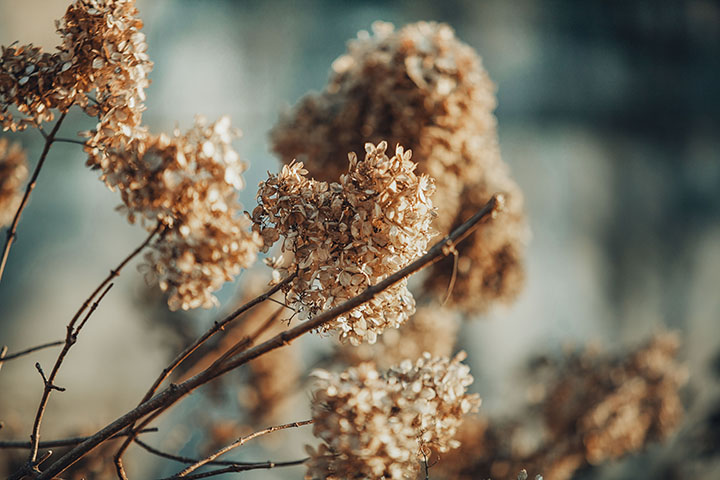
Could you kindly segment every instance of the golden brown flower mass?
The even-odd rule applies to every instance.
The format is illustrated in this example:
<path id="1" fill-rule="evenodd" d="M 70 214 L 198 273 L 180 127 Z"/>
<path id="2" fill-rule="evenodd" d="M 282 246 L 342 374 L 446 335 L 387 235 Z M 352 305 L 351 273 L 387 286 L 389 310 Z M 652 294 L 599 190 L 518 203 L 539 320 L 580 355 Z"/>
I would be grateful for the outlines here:
<path id="1" fill-rule="evenodd" d="M 423 452 L 445 452 L 460 445 L 452 439 L 464 416 L 478 408 L 481 401 L 477 395 L 467 393 L 467 388 L 473 380 L 466 365 L 460 363 L 466 356 L 462 353 L 453 358 L 434 358 L 426 353 L 413 364 L 409 359 L 381 374 L 368 362 L 338 374 L 318 370 L 320 384 L 315 393 L 312 406 L 315 436 L 324 441 L 316 448 L 308 447 L 309 456 L 306 479 L 323 479 L 372 478 L 403 479 L 416 478 Z"/>
<path id="2" fill-rule="evenodd" d="M 308 95 L 290 112 L 282 118 L 271 134 L 272 146 L 284 162 L 300 161 L 315 178 L 334 182 L 346 168 L 341 159 L 363 142 L 387 140 L 390 145 L 400 144 L 412 150 L 419 170 L 435 179 L 437 192 L 433 200 L 439 211 L 433 227 L 443 235 L 467 219 L 469 211 L 478 209 L 495 193 L 504 193 L 507 199 L 503 219 L 486 226 L 461 246 L 450 304 L 471 312 L 484 310 L 493 300 L 512 300 L 523 283 L 522 258 L 527 235 L 522 194 L 500 157 L 496 131 L 494 87 L 474 50 L 456 39 L 452 28 L 443 24 L 421 22 L 409 25 L 396 32 L 390 24 L 379 22 L 373 25 L 373 35 L 363 31 L 348 46 L 348 52 L 333 63 L 330 80 L 322 93 Z M 451 283 L 455 262 L 452 257 L 431 267 L 425 285 L 427 290 L 443 299 Z"/>
<path id="3" fill-rule="evenodd" d="M 340 177 L 339 183 L 330 183 L 309 179 L 302 163 L 286 164 L 279 175 L 271 175 L 267 181 L 261 183 L 258 192 L 258 206 L 253 213 L 253 219 L 267 249 L 282 237 L 281 256 L 271 262 L 279 280 L 297 271 L 297 275 L 285 290 L 291 305 L 301 310 L 304 316 L 338 305 L 403 267 L 424 253 L 432 233 L 430 225 L 434 215 L 434 208 L 430 196 L 434 190 L 432 179 L 414 172 L 416 164 L 410 160 L 412 154 L 398 145 L 392 158 L 386 154 L 387 143 L 382 142 L 377 145 L 365 144 L 366 154 L 364 160 L 358 160 L 354 153 L 349 154 L 348 172 Z M 341 339 L 357 344 L 363 341 L 374 343 L 378 335 L 386 328 L 400 326 L 414 311 L 415 303 L 404 279 L 348 314 L 340 316 L 326 328 L 338 331 Z"/>

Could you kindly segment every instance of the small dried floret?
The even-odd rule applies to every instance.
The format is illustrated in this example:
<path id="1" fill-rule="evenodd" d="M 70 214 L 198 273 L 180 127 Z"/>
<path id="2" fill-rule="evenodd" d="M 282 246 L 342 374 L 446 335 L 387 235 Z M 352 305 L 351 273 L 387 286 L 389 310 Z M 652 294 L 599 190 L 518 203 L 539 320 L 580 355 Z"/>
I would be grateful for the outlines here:
<path id="1" fill-rule="evenodd" d="M 467 366 L 460 362 L 466 357 L 463 352 L 452 359 L 434 358 L 429 354 L 424 355 L 413 364 L 409 359 L 381 374 L 368 362 L 337 375 L 319 370 L 320 386 L 315 392 L 312 409 L 314 423 L 313 434 L 324 442 L 316 448 L 308 447 L 309 456 L 306 479 L 328 479 L 369 478 L 403 479 L 416 478 L 422 454 L 429 451 L 445 452 L 460 445 L 452 438 L 465 415 L 478 409 L 481 400 L 476 394 L 467 394 L 467 388 L 473 381 Z"/>
<path id="2" fill-rule="evenodd" d="M 517 295 L 523 282 L 522 258 L 527 237 L 522 194 L 500 157 L 496 129 L 494 87 L 474 50 L 457 39 L 449 25 L 421 22 L 409 25 L 396 32 L 390 24 L 379 22 L 373 25 L 373 35 L 363 31 L 348 46 L 348 52 L 336 60 L 327 86 L 323 92 L 306 96 L 292 111 L 283 116 L 271 133 L 272 146 L 284 162 L 301 161 L 316 179 L 335 181 L 344 169 L 342 155 L 364 141 L 398 143 L 412 150 L 420 172 L 435 179 L 437 191 L 434 200 L 439 212 L 433 226 L 443 235 L 466 220 L 496 193 L 504 193 L 508 200 L 502 220 L 485 225 L 462 245 L 458 261 L 457 278 L 449 303 L 470 313 L 485 310 L 494 300 L 511 300 Z M 426 290 L 440 298 L 444 298 L 456 265 L 451 257 L 428 269 Z"/>
<path id="3" fill-rule="evenodd" d="M 5 138 L 0 138 L 0 226 L 9 225 L 12 221 L 22 199 L 22 188 L 28 176 L 28 171 L 25 153 L 22 149 L 19 144 L 12 144 Z"/>
<path id="4" fill-rule="evenodd" d="M 307 316 L 342 303 L 405 266 L 424 253 L 432 233 L 430 225 L 435 213 L 430 197 L 434 189 L 431 178 L 416 175 L 410 152 L 398 146 L 393 157 L 386 155 L 387 143 L 381 142 L 377 146 L 367 143 L 365 159 L 360 162 L 354 154 L 349 154 L 348 172 L 340 177 L 340 182 L 330 184 L 307 178 L 302 162 L 285 165 L 279 175 L 272 175 L 258 187 L 258 206 L 253 213 L 253 220 L 265 243 L 265 251 L 282 236 L 281 257 L 272 262 L 278 278 L 290 275 L 297 270 L 297 275 L 285 289 L 289 303 Z M 402 280 L 364 304 L 339 317 L 323 330 L 339 330 L 340 338 L 355 344 L 365 341 L 372 343 L 385 328 L 400 326 L 414 311 L 414 300 L 407 288 L 407 280 Z"/>
<path id="5" fill-rule="evenodd" d="M 252 263 L 262 242 L 257 234 L 250 231 L 251 221 L 243 212 L 235 190 L 243 186 L 241 174 L 247 167 L 229 143 L 238 134 L 231 128 L 229 118 L 225 117 L 209 125 L 203 117 L 197 117 L 195 127 L 183 134 L 176 130 L 172 135 L 149 136 L 144 143 L 137 143 L 139 150 L 123 152 L 123 157 L 110 156 L 117 168 L 106 180 L 114 184 L 120 191 L 124 204 L 121 208 L 132 223 L 138 218 L 152 226 L 158 222 L 164 226 L 163 234 L 152 244 L 152 250 L 146 254 L 146 279 L 158 283 L 161 289 L 169 294 L 168 302 L 171 309 L 209 308 L 218 302 L 212 293 Z"/>
<path id="6" fill-rule="evenodd" d="M 458 316 L 452 312 L 436 306 L 427 305 L 418 307 L 416 313 L 398 328 L 386 329 L 375 344 L 371 345 L 365 343 L 358 346 L 346 345 L 339 345 L 336 352 L 335 359 L 343 364 L 354 365 L 364 362 L 374 361 L 380 368 L 386 368 L 407 358 L 419 358 L 425 351 L 434 356 L 448 357 L 452 353 L 459 327 Z"/>

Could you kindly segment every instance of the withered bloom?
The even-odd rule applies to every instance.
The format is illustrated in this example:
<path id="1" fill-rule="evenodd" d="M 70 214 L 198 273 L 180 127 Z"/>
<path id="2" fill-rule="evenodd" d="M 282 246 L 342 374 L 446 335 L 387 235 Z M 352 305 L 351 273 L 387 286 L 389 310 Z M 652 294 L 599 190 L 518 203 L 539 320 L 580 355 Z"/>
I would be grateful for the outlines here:
<path id="1" fill-rule="evenodd" d="M 538 408 L 506 422 L 481 421 L 464 423 L 457 438 L 476 454 L 471 457 L 453 453 L 445 457 L 438 466 L 439 478 L 465 479 L 488 478 L 510 478 L 521 468 L 542 473 L 546 479 L 569 480 L 579 469 L 597 465 L 640 451 L 652 442 L 664 440 L 679 427 L 683 412 L 679 391 L 686 378 L 685 370 L 677 364 L 675 358 L 679 345 L 678 337 L 670 332 L 657 336 L 645 345 L 624 355 L 612 356 L 589 352 L 569 356 L 560 362 L 547 365 L 533 373 L 542 394 Z M 531 448 L 521 448 L 524 426 L 537 424 L 536 412 L 541 414 L 542 434 Z"/>
<path id="2" fill-rule="evenodd" d="M 28 176 L 28 171 L 25 154 L 19 144 L 12 144 L 5 138 L 0 138 L 0 226 L 9 225 L 12 221 L 22 199 L 22 187 Z"/>
<path id="3" fill-rule="evenodd" d="M 117 171 L 112 178 L 120 190 L 124 204 L 121 208 L 132 222 L 139 218 L 153 226 L 157 221 L 164 226 L 163 234 L 153 244 L 146 256 L 146 280 L 158 283 L 161 289 L 169 294 L 168 303 L 171 309 L 209 308 L 218 302 L 213 293 L 252 263 L 262 243 L 258 235 L 250 231 L 251 221 L 242 211 L 236 191 L 243 186 L 241 174 L 247 167 L 229 143 L 237 133 L 233 130 L 227 116 L 210 125 L 203 117 L 197 117 L 195 126 L 186 133 L 174 132 L 172 136 L 162 135 L 148 137 L 142 145 L 144 150 L 127 152 L 132 155 L 124 170 Z"/>
<path id="4" fill-rule="evenodd" d="M 356 365 L 363 362 L 374 362 L 381 368 L 386 368 L 408 358 L 419 358 L 425 351 L 436 357 L 446 357 L 451 355 L 454 347 L 459 326 L 458 316 L 449 311 L 437 306 L 426 305 L 418 307 L 416 313 L 398 328 L 386 329 L 375 344 L 369 344 L 365 343 L 355 346 L 344 344 L 338 345 L 335 353 L 334 360 L 348 365 Z"/>
<path id="5" fill-rule="evenodd" d="M 435 188 L 427 176 L 414 174 L 416 164 L 410 160 L 412 153 L 398 146 L 392 158 L 386 154 L 387 143 L 383 142 L 377 145 L 366 144 L 365 160 L 358 160 L 355 154 L 350 154 L 348 173 L 341 176 L 339 183 L 327 183 L 307 178 L 302 162 L 284 166 L 280 174 L 261 183 L 258 192 L 258 206 L 253 213 L 253 219 L 267 249 L 282 237 L 281 256 L 271 262 L 279 279 L 297 271 L 297 276 L 285 289 L 289 302 L 306 316 L 337 305 L 360 294 L 365 288 L 376 283 L 405 266 L 424 253 L 432 233 L 430 226 L 435 211 L 430 196 Z M 341 339 L 356 344 L 365 341 L 372 343 L 385 328 L 399 326 L 414 312 L 415 302 L 407 287 L 407 280 L 402 280 L 359 307 L 333 321 L 325 330 L 338 330 Z"/>
<path id="6" fill-rule="evenodd" d="M 437 191 L 434 200 L 439 212 L 433 227 L 443 235 L 464 221 L 496 193 L 504 193 L 507 200 L 502 219 L 487 225 L 460 245 L 456 279 L 450 300 L 453 305 L 469 312 L 483 311 L 493 300 L 512 300 L 523 283 L 522 258 L 527 235 L 521 192 L 500 157 L 496 131 L 494 87 L 474 50 L 456 39 L 452 28 L 443 24 L 419 22 L 395 32 L 389 23 L 373 24 L 373 36 L 363 31 L 348 46 L 348 53 L 335 60 L 329 82 L 323 92 L 306 96 L 293 110 L 281 118 L 271 135 L 273 148 L 284 162 L 301 161 L 314 178 L 335 181 L 347 167 L 341 160 L 344 154 L 366 141 L 376 142 L 382 140 L 412 149 L 419 171 L 435 178 Z M 424 288 L 440 297 L 445 297 L 455 264 L 451 256 L 430 269 Z"/>
<path id="7" fill-rule="evenodd" d="M 408 360 L 382 374 L 367 362 L 338 374 L 319 371 L 320 386 L 315 392 L 312 408 L 314 423 L 313 433 L 324 442 L 316 448 L 308 447 L 309 457 L 305 479 L 325 479 L 372 478 L 403 479 L 416 478 L 423 453 L 445 452 L 460 445 L 452 438 L 465 415 L 477 409 L 480 403 L 479 397 L 466 391 L 473 380 L 466 365 L 459 363 L 465 358 L 463 353 L 452 359 L 432 357 L 428 353 L 413 363 Z"/>

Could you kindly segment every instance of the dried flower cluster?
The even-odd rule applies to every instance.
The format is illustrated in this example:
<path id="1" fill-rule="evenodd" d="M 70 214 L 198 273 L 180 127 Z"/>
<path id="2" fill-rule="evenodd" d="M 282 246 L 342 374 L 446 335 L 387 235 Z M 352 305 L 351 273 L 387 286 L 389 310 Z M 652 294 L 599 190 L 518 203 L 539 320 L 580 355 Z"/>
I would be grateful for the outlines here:
<path id="1" fill-rule="evenodd" d="M 664 439 L 678 428 L 683 412 L 679 391 L 685 380 L 685 372 L 674 360 L 680 342 L 675 334 L 660 334 L 646 345 L 622 357 L 599 356 L 592 353 L 572 355 L 559 364 L 545 366 L 548 372 L 532 371 L 534 375 L 546 390 L 540 403 L 544 432 L 540 441 L 531 448 L 523 448 L 515 440 L 528 432 L 522 427 L 533 422 L 532 412 L 512 421 L 495 424 L 484 421 L 465 424 L 458 438 L 476 453 L 473 458 L 453 455 L 445 458 L 442 463 L 443 477 L 456 479 L 495 478 L 508 478 L 521 468 L 543 473 L 547 479 L 569 480 L 578 469 L 612 460 L 640 450 L 650 443 Z"/>
<path id="2" fill-rule="evenodd" d="M 473 49 L 457 40 L 449 25 L 420 22 L 394 32 L 390 23 L 373 24 L 373 36 L 363 31 L 348 47 L 348 53 L 335 60 L 330 81 L 322 93 L 306 96 L 272 131 L 272 145 L 283 161 L 301 160 L 314 177 L 328 181 L 336 180 L 346 167 L 339 159 L 364 141 L 386 140 L 391 144 L 399 143 L 413 150 L 420 171 L 436 179 L 438 216 L 433 226 L 443 235 L 467 219 L 469 211 L 477 210 L 495 193 L 505 193 L 507 198 L 503 220 L 484 227 L 460 247 L 456 281 L 450 300 L 455 306 L 471 312 L 484 310 L 494 299 L 509 300 L 518 292 L 523 280 L 521 262 L 527 234 L 520 191 L 500 157 L 496 131 L 494 87 Z M 455 265 L 451 258 L 437 264 L 430 270 L 425 287 L 438 296 L 445 297 Z"/>
<path id="3" fill-rule="evenodd" d="M 152 251 L 146 255 L 146 277 L 169 294 L 168 304 L 172 310 L 213 306 L 217 301 L 212 293 L 253 261 L 260 245 L 260 237 L 248 231 L 251 224 L 237 200 L 235 190 L 243 187 L 241 175 L 246 167 L 230 144 L 236 134 L 226 116 L 211 125 L 199 117 L 194 127 L 184 134 L 176 131 L 171 135 L 152 135 L 142 123 L 143 103 L 152 63 L 146 53 L 147 46 L 134 0 L 78 0 L 69 7 L 57 29 L 63 41 L 56 54 L 49 55 L 29 47 L 4 49 L 0 73 L 0 103 L 4 107 L 13 104 L 28 117 L 16 122 L 6 110 L 1 111 L 5 128 L 19 128 L 51 119 L 50 108 L 65 111 L 74 103 L 100 120 L 95 129 L 85 133 L 89 166 L 101 170 L 101 178 L 111 189 L 120 191 L 129 220 L 133 222 L 138 217 L 152 226 L 159 222 L 163 227 L 162 236 L 154 242 Z M 93 90 L 96 98 L 90 101 L 88 95 Z"/>
<path id="4" fill-rule="evenodd" d="M 257 234 L 250 231 L 251 221 L 242 212 L 235 191 L 243 186 L 241 174 L 246 167 L 230 144 L 235 134 L 226 116 L 211 125 L 198 116 L 195 126 L 183 135 L 176 131 L 172 136 L 162 135 L 149 137 L 144 149 L 133 153 L 137 154 L 110 178 L 119 187 L 127 214 L 132 223 L 137 217 L 152 222 L 156 220 L 165 227 L 161 238 L 154 242 L 151 251 L 146 254 L 146 279 L 158 283 L 161 289 L 169 294 L 168 303 L 171 309 L 209 308 L 217 302 L 213 293 L 252 263 L 262 242 Z M 115 164 L 123 164 L 120 158 Z"/>
<path id="5" fill-rule="evenodd" d="M 435 213 L 430 197 L 434 190 L 432 181 L 426 176 L 414 174 L 416 164 L 411 161 L 411 153 L 398 146 L 393 157 L 387 157 L 385 141 L 377 145 L 367 143 L 365 159 L 361 161 L 353 154 L 349 155 L 348 173 L 341 176 L 339 183 L 327 183 L 307 178 L 302 162 L 285 165 L 279 175 L 271 175 L 267 181 L 261 183 L 258 192 L 258 206 L 253 213 L 253 219 L 267 249 L 282 236 L 282 256 L 272 262 L 278 278 L 287 276 L 297 271 L 297 276 L 286 288 L 288 302 L 307 316 L 342 303 L 405 266 L 424 252 L 431 234 L 430 224 Z M 405 279 L 349 313 L 339 317 L 325 328 L 339 331 L 341 340 L 347 340 L 356 345 L 363 341 L 374 343 L 378 334 L 388 327 L 399 327 L 414 311 L 415 303 Z"/>
<path id="6" fill-rule="evenodd" d="M 3 47 L 0 59 L 0 122 L 5 130 L 21 130 L 54 119 L 53 108 L 65 113 L 72 105 L 78 105 L 92 116 L 100 116 L 97 135 L 131 137 L 133 132 L 141 123 L 140 113 L 143 109 L 144 89 L 149 83 L 147 76 L 153 65 L 145 53 L 144 35 L 139 31 L 143 23 L 138 18 L 134 0 L 79 0 L 69 6 L 63 20 L 56 25 L 62 40 L 57 52 L 51 54 L 31 45 Z M 87 94 L 93 91 L 97 92 L 94 104 Z M 9 106 L 14 106 L 21 116 L 13 115 Z M 120 149 L 123 144 L 116 142 L 110 145 Z"/>
<path id="7" fill-rule="evenodd" d="M 64 21 L 58 29 L 63 39 L 60 55 L 62 64 L 60 80 L 66 89 L 76 88 L 82 91 L 95 90 L 95 103 L 88 103 L 86 96 L 79 97 L 79 103 L 89 115 L 98 117 L 99 122 L 94 130 L 85 134 L 89 138 L 86 149 L 89 154 L 88 165 L 103 170 L 103 176 L 116 172 L 115 159 L 109 153 L 138 149 L 134 142 L 142 142 L 148 131 L 142 125 L 142 114 L 144 110 L 145 90 L 149 85 L 148 76 L 153 66 L 146 52 L 145 35 L 140 31 L 144 23 L 138 17 L 138 12 L 134 0 L 80 0 L 71 5 L 65 14 Z M 113 182 L 106 179 L 108 186 L 113 187 Z"/>
<path id="8" fill-rule="evenodd" d="M 5 138 L 0 138 L 0 226 L 9 225 L 12 221 L 22 199 L 22 187 L 28 176 L 28 171 L 25 153 L 22 149 L 19 144 L 12 144 Z"/>
<path id="9" fill-rule="evenodd" d="M 479 407 L 480 397 L 466 393 L 467 388 L 472 382 L 468 367 L 460 362 L 465 358 L 463 353 L 450 360 L 446 358 L 432 358 L 428 353 L 413 363 L 407 360 L 382 375 L 368 362 L 337 375 L 319 370 L 320 387 L 316 390 L 312 408 L 314 423 L 314 434 L 324 442 L 317 448 L 308 447 L 310 458 L 307 463 L 307 479 L 385 478 L 390 479 L 414 478 L 419 468 L 422 453 L 430 450 L 445 452 L 459 445 L 452 439 L 464 416 Z"/>
<path id="10" fill-rule="evenodd" d="M 435 357 L 447 357 L 451 355 L 454 347 L 459 326 L 458 318 L 452 312 L 436 306 L 427 305 L 418 307 L 416 313 L 397 329 L 388 329 L 379 337 L 377 342 L 372 345 L 364 343 L 358 346 L 344 345 L 338 345 L 334 359 L 342 364 L 355 365 L 364 362 L 375 362 L 379 368 L 387 368 L 408 358 L 412 359 L 421 357 L 426 351 Z"/>

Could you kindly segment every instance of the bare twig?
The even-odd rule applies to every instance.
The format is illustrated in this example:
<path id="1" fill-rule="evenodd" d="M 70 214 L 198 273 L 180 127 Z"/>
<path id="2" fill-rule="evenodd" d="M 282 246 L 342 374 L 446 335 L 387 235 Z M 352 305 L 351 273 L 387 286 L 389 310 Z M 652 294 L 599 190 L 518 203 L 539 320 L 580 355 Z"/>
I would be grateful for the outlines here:
<path id="1" fill-rule="evenodd" d="M 269 461 L 259 462 L 250 462 L 232 461 L 214 460 L 205 464 L 208 465 L 261 468 L 274 468 L 267 465 L 284 466 L 285 463 L 294 465 L 303 462 L 307 459 L 302 460 L 287 462 L 273 462 Z M 186 464 L 193 464 L 201 460 L 200 459 L 171 454 L 160 450 L 146 443 L 138 438 L 136 438 L 135 443 L 149 453 L 157 456 L 163 458 Z"/>
<path id="2" fill-rule="evenodd" d="M 58 341 L 50 342 L 32 347 L 21 351 L 10 354 L 4 356 L 0 355 L 0 366 L 4 362 L 20 357 L 39 350 L 56 346 L 61 346 L 64 342 L 62 339 Z"/>
<path id="3" fill-rule="evenodd" d="M 93 300 L 113 279 L 119 275 L 123 268 L 145 248 L 156 234 L 161 233 L 164 227 L 160 224 L 159 224 L 140 245 L 127 256 L 113 269 L 111 269 L 107 277 L 103 280 L 83 303 L 79 309 L 75 313 L 70 322 L 73 326 L 75 323 L 82 314 L 90 305 Z"/>
<path id="4" fill-rule="evenodd" d="M 168 477 L 172 479 L 179 478 L 183 478 L 187 480 L 195 480 L 229 473 L 246 471 L 258 469 L 269 469 L 281 467 L 294 466 L 301 465 L 309 459 L 305 458 L 300 460 L 281 462 L 274 462 L 270 461 L 262 463 L 257 463 L 250 465 L 246 465 L 238 464 L 206 472 L 190 475 L 183 477 Z"/>
<path id="5" fill-rule="evenodd" d="M 12 222 L 6 233 L 6 240 L 0 261 L 0 280 L 1 282 L 9 254 L 10 249 L 16 236 L 18 224 L 23 211 L 28 204 L 29 198 L 36 185 L 39 174 L 44 164 L 55 137 L 66 116 L 67 112 L 63 112 L 60 116 L 58 120 L 53 127 L 50 133 L 45 136 L 45 144 L 36 167 L 28 184 L 20 204 L 15 214 Z"/>
<path id="6" fill-rule="evenodd" d="M 350 311 L 373 298 L 378 294 L 404 278 L 439 260 L 446 255 L 446 247 L 453 244 L 479 224 L 483 220 L 496 214 L 502 204 L 502 196 L 493 196 L 488 203 L 467 221 L 434 245 L 427 253 L 377 284 L 369 287 L 361 294 L 329 310 L 320 313 L 310 320 L 280 333 L 267 341 L 240 354 L 224 364 L 220 368 L 211 370 L 207 369 L 180 384 L 172 384 L 167 388 L 117 419 L 58 459 L 43 472 L 37 476 L 37 480 L 50 480 L 112 436 L 151 413 L 158 411 L 164 411 L 193 390 L 230 370 L 246 363 L 259 356 L 289 343 L 298 337 L 310 331 L 319 329 L 341 315 Z"/>
<path id="7" fill-rule="evenodd" d="M 40 442 L 39 444 L 39 448 L 49 448 L 74 446 L 90 438 L 86 436 L 81 437 L 73 437 L 56 440 Z M 31 441 L 0 441 L 0 449 L 28 449 L 32 447 Z M 138 432 L 139 434 L 159 431 L 157 428 L 149 428 Z M 109 440 L 115 439 L 127 435 L 124 431 L 113 436 Z"/>
<path id="8" fill-rule="evenodd" d="M 46 379 L 42 397 L 36 413 L 31 436 L 31 446 L 27 464 L 29 468 L 34 468 L 36 464 L 40 433 L 40 429 L 43 417 L 55 378 L 68 352 L 77 340 L 78 335 L 91 315 L 112 286 L 112 284 L 108 285 L 112 279 L 118 275 L 124 266 L 145 248 L 162 227 L 158 225 L 144 241 L 141 245 L 131 252 L 115 269 L 111 270 L 109 274 L 86 300 L 67 325 L 66 330 L 66 336 L 63 348 L 57 358 L 50 376 Z M 75 325 L 82 314 L 100 292 L 99 297 L 92 305 L 78 327 L 76 329 Z"/>
<path id="9" fill-rule="evenodd" d="M 31 468 L 35 467 L 36 465 L 40 434 L 40 429 L 45 410 L 46 409 L 50 394 L 53 390 L 64 391 L 64 388 L 58 387 L 54 384 L 55 379 L 64 360 L 71 347 L 75 344 L 78 335 L 89 317 L 95 310 L 99 303 L 112 287 L 111 283 L 102 293 L 97 300 L 92 306 L 78 328 L 74 328 L 74 321 L 68 324 L 65 342 L 63 348 L 58 356 L 51 372 L 50 376 L 46 378 L 38 362 L 36 367 L 42 376 L 45 383 L 42 397 L 36 413 L 31 436 L 31 445 L 28 463 Z"/>
<path id="10" fill-rule="evenodd" d="M 217 322 L 194 342 L 177 355 L 175 359 L 165 368 L 142 399 L 141 404 L 150 399 L 157 389 L 168 376 L 191 354 L 200 346 L 219 331 L 224 330 L 226 326 L 236 319 L 245 312 L 268 299 L 283 287 L 292 281 L 295 277 L 295 272 L 264 293 L 246 303 L 218 322 Z"/>
<path id="11" fill-rule="evenodd" d="M 237 342 L 232 346 L 214 362 L 211 365 L 208 369 L 211 370 L 215 368 L 247 348 L 253 345 L 257 340 L 271 325 L 277 321 L 278 317 L 282 314 L 283 308 L 280 308 L 273 313 L 254 333 L 249 336 L 244 338 Z"/>
<path id="12" fill-rule="evenodd" d="M 164 480 L 168 480 L 172 478 L 180 478 L 185 477 L 192 472 L 214 460 L 218 457 L 234 449 L 243 445 L 252 439 L 281 430 L 291 428 L 296 428 L 307 425 L 312 424 L 314 420 L 307 420 L 305 421 L 297 422 L 270 427 L 254 432 L 253 433 L 239 438 L 234 442 L 218 450 L 214 453 L 199 461 L 187 467 L 177 474 Z"/>
<path id="13" fill-rule="evenodd" d="M 213 326 L 176 356 L 166 368 L 160 374 L 143 397 L 139 404 L 140 405 L 149 400 L 160 386 L 182 362 L 198 348 L 210 338 L 218 332 L 222 330 L 246 311 L 263 302 L 269 298 L 287 284 L 293 280 L 296 274 L 294 273 L 271 288 L 263 294 L 249 301 L 237 309 L 220 321 L 216 321 Z M 118 478 L 122 480 L 127 480 L 127 476 L 124 470 L 122 459 L 124 453 L 135 438 L 132 432 L 134 428 L 134 423 L 127 428 L 131 431 L 128 437 L 119 448 L 114 457 L 114 461 Z M 148 424 L 147 419 L 141 426 Z"/>
<path id="14" fill-rule="evenodd" d="M 55 137 L 54 142 L 67 143 L 77 144 L 79 145 L 86 146 L 87 144 L 85 141 L 67 138 L 56 138 Z"/>

